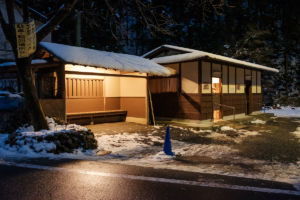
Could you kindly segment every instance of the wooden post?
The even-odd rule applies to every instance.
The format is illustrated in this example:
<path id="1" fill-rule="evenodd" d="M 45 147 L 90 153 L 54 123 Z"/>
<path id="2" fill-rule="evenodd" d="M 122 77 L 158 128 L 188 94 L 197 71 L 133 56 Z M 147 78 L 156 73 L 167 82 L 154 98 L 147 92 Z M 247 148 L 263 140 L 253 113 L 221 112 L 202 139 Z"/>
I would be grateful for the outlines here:
<path id="1" fill-rule="evenodd" d="M 155 119 L 153 107 L 151 93 L 149 89 L 149 96 L 152 113 L 152 116 L 154 125 L 155 127 Z"/>

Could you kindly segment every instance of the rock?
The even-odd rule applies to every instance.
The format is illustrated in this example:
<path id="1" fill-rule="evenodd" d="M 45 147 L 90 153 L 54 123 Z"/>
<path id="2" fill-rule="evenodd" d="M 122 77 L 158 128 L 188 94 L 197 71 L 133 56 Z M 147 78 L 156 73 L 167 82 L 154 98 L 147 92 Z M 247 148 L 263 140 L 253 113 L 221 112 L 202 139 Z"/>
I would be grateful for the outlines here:
<path id="1" fill-rule="evenodd" d="M 18 133 L 15 132 L 13 133 L 8 136 L 9 140 L 11 140 L 16 139 L 14 138 L 18 136 Z"/>
<path id="2" fill-rule="evenodd" d="M 44 138 L 42 136 L 38 136 L 40 137 L 37 137 L 37 141 L 39 142 L 43 141 Z"/>
<path id="3" fill-rule="evenodd" d="M 58 133 L 54 133 L 54 136 L 58 137 L 64 134 L 63 132 L 56 132 Z"/>
<path id="4" fill-rule="evenodd" d="M 66 144 L 68 147 L 72 147 L 73 143 L 72 139 L 68 139 L 66 143 Z"/>
<path id="5" fill-rule="evenodd" d="M 94 139 L 94 135 L 93 134 L 91 135 L 87 135 L 86 138 L 88 140 L 93 140 Z"/>
<path id="6" fill-rule="evenodd" d="M 104 156 L 109 154 L 113 151 L 109 151 L 101 150 L 96 153 L 98 156 Z"/>
<path id="7" fill-rule="evenodd" d="M 78 132 L 77 131 L 78 135 L 82 135 L 86 133 L 83 131 L 79 131 Z"/>
<path id="8" fill-rule="evenodd" d="M 59 138 L 60 144 L 64 145 L 65 143 L 66 145 L 67 140 L 63 138 Z"/>
<path id="9" fill-rule="evenodd" d="M 64 150 L 64 152 L 69 152 L 70 150 L 68 147 L 61 145 Z"/>
<path id="10" fill-rule="evenodd" d="M 65 133 L 60 136 L 66 139 L 69 139 L 69 136 Z"/>
<path id="11" fill-rule="evenodd" d="M 72 137 L 72 140 L 77 142 L 80 143 L 81 143 L 81 140 L 77 137 Z"/>
<path id="12" fill-rule="evenodd" d="M 90 129 L 89 129 L 87 133 L 89 135 L 93 135 L 93 134 Z"/>
<path id="13" fill-rule="evenodd" d="M 46 135 L 44 138 L 45 140 L 50 141 L 54 141 L 55 137 L 52 135 Z"/>

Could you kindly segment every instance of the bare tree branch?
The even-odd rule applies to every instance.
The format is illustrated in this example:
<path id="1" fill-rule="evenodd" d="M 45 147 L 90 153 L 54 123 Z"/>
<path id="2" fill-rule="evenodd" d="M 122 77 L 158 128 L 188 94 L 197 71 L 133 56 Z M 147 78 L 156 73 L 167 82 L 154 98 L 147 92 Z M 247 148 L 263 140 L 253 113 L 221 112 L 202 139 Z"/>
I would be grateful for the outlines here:
<path id="1" fill-rule="evenodd" d="M 76 2 L 76 0 L 67 0 L 67 1 L 60 9 L 54 17 L 43 26 L 37 31 L 37 43 L 38 43 L 55 29 L 58 24 L 60 24 L 63 19 L 69 14 Z"/>
<path id="2" fill-rule="evenodd" d="M 29 9 L 28 0 L 23 0 L 23 22 L 25 23 L 29 23 Z"/>
<path id="3" fill-rule="evenodd" d="M 14 11 L 14 7 L 15 3 L 14 5 L 14 0 L 5 0 L 6 4 L 7 13 L 9 22 L 9 24 L 14 26 L 15 24 L 15 18 Z"/>
<path id="4" fill-rule="evenodd" d="M 229 6 L 226 2 L 226 0 L 193 0 L 189 0 L 189 7 L 195 7 L 193 6 L 201 7 L 202 9 L 202 20 L 205 21 L 206 21 L 205 19 L 209 16 L 205 14 L 208 12 L 215 11 L 216 15 L 222 15 L 224 10 L 224 6 L 232 7 L 233 6 Z"/>
<path id="5" fill-rule="evenodd" d="M 15 52 L 16 54 L 17 52 L 16 34 L 15 29 L 15 22 L 14 5 L 14 0 L 6 0 L 6 6 L 8 19 L 9 23 L 7 24 L 4 19 L 2 13 L 1 13 L 3 20 L 4 21 L 0 23 L 3 24 L 1 23 L 6 23 L 5 28 L 2 25 L 3 29 L 4 33 L 6 37 L 6 39 L 8 39 L 12 47 L 12 50 L 16 56 Z"/>
<path id="6" fill-rule="evenodd" d="M 7 33 L 7 22 L 6 24 L 5 20 L 3 16 L 3 14 L 1 10 L 0 8 L 0 20 L 1 26 L 6 37 Z"/>

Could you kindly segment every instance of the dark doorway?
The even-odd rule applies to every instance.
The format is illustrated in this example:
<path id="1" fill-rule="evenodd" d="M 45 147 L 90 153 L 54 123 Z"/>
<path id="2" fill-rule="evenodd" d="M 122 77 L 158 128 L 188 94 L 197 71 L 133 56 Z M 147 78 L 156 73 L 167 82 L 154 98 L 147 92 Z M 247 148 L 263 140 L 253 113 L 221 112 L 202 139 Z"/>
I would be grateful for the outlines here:
<path id="1" fill-rule="evenodd" d="M 247 112 L 246 114 L 248 115 L 252 113 L 251 102 L 252 104 L 251 100 L 252 101 L 251 95 L 252 93 L 251 88 L 252 90 L 251 85 L 251 81 L 247 80 L 245 82 L 245 89 L 247 104 Z"/>

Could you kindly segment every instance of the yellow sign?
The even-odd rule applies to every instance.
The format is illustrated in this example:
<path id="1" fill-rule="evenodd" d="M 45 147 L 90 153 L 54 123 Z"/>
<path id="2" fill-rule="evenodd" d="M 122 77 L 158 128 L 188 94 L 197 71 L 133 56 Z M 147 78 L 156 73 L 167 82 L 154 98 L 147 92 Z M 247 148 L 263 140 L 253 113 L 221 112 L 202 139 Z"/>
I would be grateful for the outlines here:
<path id="1" fill-rule="evenodd" d="M 15 24 L 16 33 L 17 41 L 18 54 L 18 58 L 23 58 L 27 57 L 36 51 L 36 33 L 34 20 L 28 24 L 24 24 L 20 23 L 21 24 Z"/>

